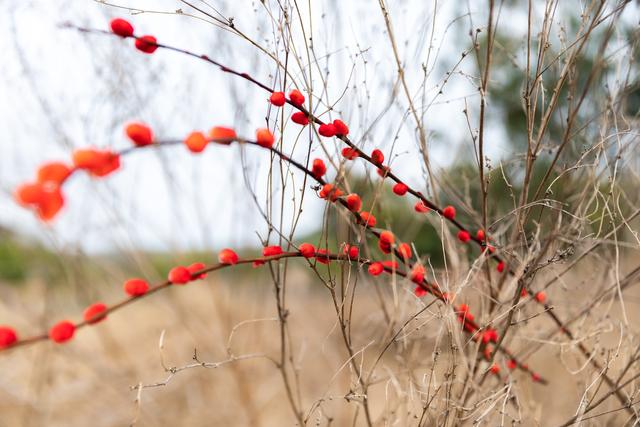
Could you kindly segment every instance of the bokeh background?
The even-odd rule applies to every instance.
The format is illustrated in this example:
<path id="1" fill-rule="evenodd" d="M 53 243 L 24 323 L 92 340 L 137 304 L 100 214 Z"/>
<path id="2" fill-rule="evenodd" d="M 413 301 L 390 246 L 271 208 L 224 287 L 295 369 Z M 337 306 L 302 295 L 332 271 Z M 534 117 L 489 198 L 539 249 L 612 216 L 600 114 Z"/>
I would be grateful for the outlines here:
<path id="1" fill-rule="evenodd" d="M 106 29 L 111 17 L 127 16 L 141 32 L 154 34 L 159 41 L 205 54 L 278 88 L 283 79 L 270 54 L 280 57 L 288 43 L 297 60 L 291 75 L 299 83 L 309 74 L 326 115 L 348 121 L 356 143 L 366 151 L 383 148 L 395 170 L 412 186 L 429 191 L 419 145 L 405 106 L 383 20 L 377 6 L 365 1 L 325 1 L 299 5 L 297 19 L 312 27 L 314 58 L 306 56 L 301 25 L 294 25 L 290 40 L 282 37 L 275 23 L 283 16 L 276 1 L 196 2 L 214 16 L 232 17 L 237 31 L 212 23 L 183 2 L 169 0 L 124 2 L 30 1 L 4 0 L 0 23 L 0 129 L 0 324 L 11 323 L 26 335 L 39 333 L 60 317 L 77 318 L 86 305 L 96 300 L 115 301 L 121 297 L 121 284 L 127 277 L 138 276 L 159 282 L 173 265 L 196 261 L 213 262 L 217 249 L 234 246 L 241 254 L 257 254 L 269 230 L 263 211 L 288 234 L 294 229 L 297 242 L 327 240 L 334 246 L 344 241 L 344 231 L 323 233 L 323 223 L 339 231 L 342 219 L 328 211 L 308 185 L 299 224 L 291 225 L 295 209 L 285 202 L 283 211 L 268 204 L 269 195 L 288 200 L 300 191 L 301 175 L 289 187 L 269 187 L 270 158 L 252 147 L 210 147 L 198 157 L 179 146 L 128 155 L 120 172 L 103 181 L 78 175 L 65 188 L 67 202 L 63 213 L 52 224 L 43 224 L 12 200 L 15 185 L 30 179 L 43 161 L 68 159 L 74 148 L 89 146 L 120 148 L 129 146 L 121 128 L 129 120 L 148 122 L 159 137 L 181 138 L 192 130 L 232 124 L 240 134 L 251 135 L 271 113 L 265 93 L 204 63 L 170 52 L 142 55 L 127 41 L 65 29 L 63 23 Z M 214 275 L 185 289 L 171 289 L 116 313 L 106 323 L 83 332 L 67 347 L 46 343 L 0 355 L 0 426 L 29 425 L 188 425 L 291 425 L 293 419 L 283 398 L 281 379 L 265 357 L 233 362 L 215 369 L 193 369 L 176 374 L 167 385 L 145 389 L 140 396 L 129 387 L 163 381 L 168 375 L 162 367 L 191 364 L 195 348 L 202 361 L 223 361 L 231 354 L 273 354 L 278 348 L 271 276 L 249 268 Z M 437 173 L 442 199 L 459 205 L 462 222 L 479 225 L 477 169 L 465 109 L 474 112 L 478 103 L 477 63 L 460 58 L 472 49 L 469 33 L 486 21 L 484 5 L 473 3 L 408 1 L 389 2 L 406 74 L 428 128 L 432 166 Z M 301 388 L 307 406 L 317 399 L 323 407 L 310 418 L 321 425 L 347 425 L 358 405 L 348 400 L 351 378 L 337 332 L 332 304 L 306 265 L 291 262 L 287 270 Z M 527 140 L 522 107 L 522 59 L 526 52 L 526 8 L 514 1 L 503 2 L 489 106 L 486 161 L 491 171 L 491 215 L 508 212 L 513 202 L 505 178 L 516 183 L 522 172 L 518 160 Z M 622 15 L 607 61 L 580 114 L 586 126 L 598 124 L 601 104 L 614 90 L 628 121 L 624 126 L 637 130 L 640 96 L 637 61 L 630 55 L 637 45 L 639 10 L 635 1 Z M 352 188 L 379 205 L 378 222 L 392 226 L 437 268 L 443 266 L 444 257 L 438 224 L 415 217 L 410 201 L 400 202 L 378 183 L 376 172 L 357 163 L 347 171 Z M 554 380 L 553 392 L 523 381 L 517 384 L 532 400 L 522 403 L 534 416 L 523 425 L 553 425 L 571 416 L 579 399 L 568 365 L 578 368 L 570 353 L 562 364 L 552 355 L 535 354 L 529 363 L 544 367 Z M 359 345 L 377 345 L 389 335 L 379 299 L 392 299 L 405 315 L 419 306 L 409 287 L 378 289 L 367 277 L 353 319 Z M 405 342 L 418 376 L 430 371 L 429 359 L 441 330 L 434 310 Z M 560 53 L 579 26 L 577 1 L 559 2 L 556 13 L 558 24 L 550 49 Z M 603 279 L 595 265 L 585 265 L 567 278 L 559 300 L 587 301 L 586 282 Z M 391 373 L 375 391 L 400 413 L 411 387 L 394 382 Z M 554 176 L 553 197 L 567 202 L 584 185 L 580 175 Z M 634 144 L 621 161 L 618 182 L 633 192 L 639 157 Z M 304 157 L 310 136 L 288 124 L 282 133 L 288 152 Z M 570 165 L 592 144 L 589 133 L 578 135 L 562 160 Z M 327 141 L 312 143 L 312 157 L 334 157 L 341 147 Z M 595 42 L 579 64 L 586 71 L 599 53 Z M 562 116 L 551 121 L 549 140 L 562 136 Z M 627 315 L 636 320 L 638 298 L 630 294 Z M 406 360 L 387 358 L 388 371 L 405 368 Z M 638 256 L 631 250 L 623 254 L 621 272 Z M 606 228 L 593 212 L 593 230 Z M 552 82 L 558 71 L 553 67 L 545 77 Z M 542 174 L 552 155 L 538 164 Z M 400 425 L 415 423 L 407 414 Z M 538 17 L 545 10 L 533 1 Z M 579 297 L 571 296 L 571 289 L 582 289 Z M 157 344 L 164 332 L 164 350 Z M 621 138 L 637 138 L 633 131 Z"/>

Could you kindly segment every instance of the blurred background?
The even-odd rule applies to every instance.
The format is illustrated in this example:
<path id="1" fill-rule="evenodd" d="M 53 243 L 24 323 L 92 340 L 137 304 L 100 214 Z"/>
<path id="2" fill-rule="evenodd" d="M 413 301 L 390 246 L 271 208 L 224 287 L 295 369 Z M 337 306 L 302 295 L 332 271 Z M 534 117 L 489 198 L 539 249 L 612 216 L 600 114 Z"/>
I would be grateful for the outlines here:
<path id="1" fill-rule="evenodd" d="M 44 224 L 12 200 L 15 186 L 31 179 L 44 161 L 69 159 L 73 149 L 89 146 L 123 149 L 129 145 L 122 126 L 133 119 L 148 122 L 159 139 L 181 139 L 192 130 L 227 124 L 248 137 L 267 123 L 281 131 L 283 148 L 295 158 L 333 158 L 353 190 L 364 196 L 365 206 L 375 204 L 379 225 L 391 227 L 436 269 L 445 266 L 441 222 L 416 216 L 411 201 L 394 197 L 372 169 L 359 162 L 340 164 L 340 146 L 294 127 L 269 107 L 265 92 L 194 58 L 160 50 L 148 56 L 133 49 L 131 41 L 63 29 L 63 23 L 106 30 L 111 17 L 127 17 L 141 34 L 154 34 L 158 41 L 204 54 L 280 90 L 285 79 L 273 58 L 291 61 L 286 87 L 312 88 L 320 117 L 347 121 L 355 143 L 365 151 L 382 148 L 392 167 L 408 184 L 432 196 L 415 127 L 408 112 L 379 5 L 367 1 L 295 3 L 244 1 L 193 2 L 205 15 L 184 2 L 171 0 L 113 2 L 31 1 L 4 0 L 0 24 L 0 94 L 0 128 L 0 324 L 13 324 L 24 336 L 40 333 L 61 318 L 78 319 L 83 308 L 92 301 L 119 301 L 123 281 L 132 276 L 159 283 L 174 265 L 214 261 L 218 249 L 232 246 L 242 255 L 258 254 L 264 243 L 278 244 L 267 219 L 298 243 L 306 241 L 337 247 L 352 237 L 341 216 L 326 208 L 309 183 L 302 187 L 302 175 L 292 171 L 286 184 L 268 177 L 280 174 L 280 164 L 254 147 L 212 146 L 196 157 L 179 145 L 127 155 L 119 172 L 102 181 L 79 175 L 65 185 L 66 206 L 55 222 Z M 46 343 L 0 355 L 0 426 L 79 425 L 291 425 L 294 419 L 283 397 L 282 381 L 269 358 L 278 353 L 278 331 L 271 275 L 248 267 L 209 276 L 205 281 L 155 295 L 115 314 L 102 325 L 83 331 L 67 347 Z M 478 228 L 479 186 L 473 140 L 476 125 L 467 121 L 478 112 L 478 65 L 472 57 L 474 33 L 482 43 L 487 10 L 478 2 L 402 0 L 388 4 L 406 77 L 428 133 L 432 169 L 436 172 L 440 200 L 460 206 L 460 221 Z M 621 144 L 630 147 L 616 163 L 615 183 L 637 197 L 638 150 L 636 145 L 640 104 L 637 55 L 639 8 L 635 1 L 625 9 L 604 56 L 607 65 L 599 72 L 577 120 L 584 124 L 561 159 L 562 164 L 572 165 L 605 140 L 592 169 L 569 174 L 555 172 L 547 181 L 549 197 L 565 202 L 568 212 L 588 173 L 601 173 L 603 190 Z M 297 379 L 305 408 L 316 407 L 309 423 L 348 425 L 357 409 L 349 394 L 352 378 L 336 327 L 333 303 L 307 264 L 292 262 L 274 267 L 287 276 Z M 490 176 L 492 229 L 498 237 L 510 224 L 504 219 L 519 192 L 527 134 L 522 102 L 527 8 L 515 0 L 501 3 L 489 102 L 486 161 Z M 387 313 L 379 307 L 391 299 L 399 319 L 421 307 L 410 286 L 380 289 L 366 276 L 352 320 L 358 346 L 379 346 L 389 334 Z M 533 414 L 523 425 L 552 425 L 571 416 L 579 399 L 570 372 L 547 355 L 535 354 L 529 363 L 546 366 L 548 375 L 557 378 L 553 394 L 523 381 L 517 385 L 532 401 L 520 403 Z M 416 378 L 432 369 L 431 354 L 443 332 L 435 307 L 406 341 L 402 359 L 385 357 L 389 373 L 414 361 Z M 579 30 L 581 1 L 558 2 L 549 58 L 561 53 Z M 416 392 L 388 375 L 372 393 L 386 398 L 400 425 L 411 425 L 420 395 L 409 409 L 403 396 Z M 175 375 L 166 385 L 147 388 L 139 395 L 131 386 L 161 382 L 171 375 L 162 367 L 192 364 L 195 348 L 201 361 L 224 361 L 232 355 L 258 355 L 213 369 L 191 369 Z M 561 138 L 565 116 L 551 119 L 546 151 L 533 178 L 535 187 L 553 158 L 553 141 Z M 598 29 L 579 63 L 576 85 L 603 56 L 599 46 L 606 34 Z M 563 302 L 601 272 L 590 264 L 572 274 L 559 297 Z M 621 120 L 617 141 L 597 132 L 608 119 L 602 113 L 604 100 L 613 100 Z M 607 230 L 606 201 L 593 210 L 586 228 L 597 234 Z M 621 272 L 637 255 L 637 247 L 623 248 Z M 543 77 L 551 88 L 561 69 L 554 65 Z M 283 6 L 292 22 L 285 38 L 279 27 L 284 15 Z M 621 240 L 637 235 L 637 221 L 620 234 Z M 532 2 L 535 15 L 542 20 L 545 2 Z M 356 267 L 340 266 L 333 274 L 357 274 Z M 636 198 L 619 207 L 621 215 L 630 213 Z M 572 397 L 563 402 L 554 397 L 564 390 Z M 212 20 L 207 14 L 231 23 L 233 27 Z M 633 317 L 639 300 L 631 296 Z M 572 100 L 562 97 L 560 110 Z M 157 344 L 164 332 L 164 350 Z"/>

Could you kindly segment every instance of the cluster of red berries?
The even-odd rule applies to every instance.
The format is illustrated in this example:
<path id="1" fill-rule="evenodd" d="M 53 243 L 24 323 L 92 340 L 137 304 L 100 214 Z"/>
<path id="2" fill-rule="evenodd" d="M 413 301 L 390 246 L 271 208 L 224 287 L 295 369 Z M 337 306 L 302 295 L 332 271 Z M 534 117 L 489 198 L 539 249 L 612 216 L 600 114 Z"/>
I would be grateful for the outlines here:
<path id="1" fill-rule="evenodd" d="M 113 33 L 124 38 L 135 37 L 135 47 L 140 51 L 147 54 L 151 54 L 155 52 L 158 47 L 157 40 L 153 35 L 144 35 L 137 38 L 134 34 L 134 26 L 128 21 L 121 18 L 115 18 L 110 23 L 110 27 Z"/>

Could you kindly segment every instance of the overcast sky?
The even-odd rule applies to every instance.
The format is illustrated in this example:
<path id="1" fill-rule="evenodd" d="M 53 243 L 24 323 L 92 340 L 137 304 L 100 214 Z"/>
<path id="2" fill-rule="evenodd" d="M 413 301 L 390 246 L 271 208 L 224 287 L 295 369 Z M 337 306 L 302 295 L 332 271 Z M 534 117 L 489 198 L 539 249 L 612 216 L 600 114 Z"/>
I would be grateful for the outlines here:
<path id="1" fill-rule="evenodd" d="M 209 146 L 203 155 L 193 156 L 182 146 L 136 153 L 124 159 L 122 170 L 106 179 L 96 181 L 81 173 L 64 186 L 68 204 L 52 225 L 42 225 L 30 212 L 16 205 L 10 194 L 18 183 L 32 179 L 38 165 L 45 161 L 69 159 L 72 149 L 85 146 L 124 148 L 129 145 L 121 130 L 127 120 L 142 120 L 150 124 L 159 138 L 181 138 L 193 129 L 207 129 L 213 125 L 234 125 L 240 134 L 251 136 L 256 128 L 264 125 L 269 106 L 263 91 L 197 60 L 161 50 L 150 56 L 139 53 L 126 41 L 59 28 L 62 22 L 106 29 L 111 18 L 119 15 L 131 20 L 139 34 L 154 34 L 162 42 L 206 54 L 234 68 L 248 72 L 268 85 L 280 80 L 274 61 L 239 36 L 200 20 L 173 14 L 135 14 L 96 2 L 5 1 L 7 13 L 0 15 L 0 47 L 2 55 L 0 122 L 3 137 L 0 146 L 0 224 L 38 238 L 60 248 L 80 247 L 89 251 L 151 249 L 209 248 L 260 244 L 255 234 L 266 229 L 244 180 L 240 147 Z M 388 154 L 395 140 L 393 166 L 405 180 L 423 191 L 425 187 L 414 124 L 406 115 L 407 102 L 402 92 L 394 92 L 397 73 L 378 3 L 367 1 L 314 1 L 313 39 L 317 62 L 312 65 L 314 93 L 336 104 L 328 117 L 345 119 L 351 127 L 354 140 L 368 152 L 379 146 Z M 439 96 L 439 85 L 468 42 L 469 18 L 457 2 L 438 2 L 432 44 L 433 3 L 417 0 L 389 2 L 397 41 L 414 97 L 432 104 L 425 114 L 435 167 L 447 166 L 459 153 L 471 150 L 463 109 L 465 101 L 477 104 L 473 61 L 465 61 Z M 221 14 L 233 16 L 236 27 L 282 59 L 282 41 L 275 33 L 270 16 L 279 17 L 274 1 L 270 10 L 257 1 L 215 2 Z M 250 146 L 244 152 L 246 178 L 258 194 L 258 202 L 264 207 L 268 155 Z M 299 236 L 318 226 L 324 204 L 308 192 Z M 158 11 L 190 10 L 178 1 L 130 1 L 117 4 Z M 490 135 L 489 154 L 499 158 L 506 150 L 501 134 Z M 292 35 L 305 67 L 307 63 L 298 22 Z M 284 136 L 289 151 L 300 133 L 298 127 L 288 126 Z M 298 143 L 293 156 L 304 160 L 308 138 L 305 133 Z M 318 141 L 314 141 L 312 157 L 327 158 Z M 426 64 L 430 74 L 423 92 L 421 64 Z M 325 149 L 332 154 L 340 147 L 325 139 Z M 330 69 L 326 94 L 320 75 Z M 292 75 L 301 83 L 300 68 L 294 65 Z M 479 27 L 483 11 L 471 11 Z M 300 10 L 309 33 L 309 12 Z M 512 18 L 504 27 L 515 26 Z"/>

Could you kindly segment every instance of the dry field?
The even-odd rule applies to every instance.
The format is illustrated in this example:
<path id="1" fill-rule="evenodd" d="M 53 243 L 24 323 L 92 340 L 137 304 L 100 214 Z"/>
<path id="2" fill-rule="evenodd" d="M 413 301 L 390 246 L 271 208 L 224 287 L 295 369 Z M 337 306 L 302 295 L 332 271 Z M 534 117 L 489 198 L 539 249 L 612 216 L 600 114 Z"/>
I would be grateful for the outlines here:
<path id="1" fill-rule="evenodd" d="M 280 373 L 272 361 L 278 358 L 279 342 L 272 283 L 251 272 L 211 275 L 206 280 L 166 290 L 113 314 L 106 322 L 79 331 L 77 339 L 66 345 L 44 342 L 0 355 L 0 426 L 119 426 L 134 423 L 143 426 L 274 426 L 295 425 Z M 289 271 L 288 303 L 296 399 L 300 399 L 310 425 L 352 425 L 356 417 L 362 423 L 354 377 L 340 333 L 330 296 L 299 264 Z M 441 385 L 454 364 L 456 377 L 463 379 L 469 362 L 462 352 L 452 358 L 451 337 L 461 340 L 469 355 L 476 343 L 461 336 L 450 307 L 437 303 L 418 316 L 401 331 L 379 362 L 370 389 L 371 410 L 380 425 L 417 425 L 422 403 L 433 396 L 433 406 L 443 410 L 429 425 L 442 424 L 445 407 L 452 408 Z M 555 328 L 547 319 L 539 316 L 520 324 L 508 344 L 515 350 L 539 342 L 543 348 L 524 359 L 553 382 L 548 386 L 532 383 L 528 377 L 516 373 L 506 388 L 517 388 L 518 400 L 505 398 L 504 394 L 489 395 L 478 403 L 478 407 L 465 413 L 469 425 L 479 419 L 482 425 L 511 424 L 512 418 L 524 426 L 557 425 L 575 413 L 581 391 L 594 379 L 580 353 L 569 345 L 546 335 Z M 406 281 L 397 280 L 394 297 L 394 284 L 365 279 L 359 279 L 353 315 L 353 347 L 360 351 L 356 359 L 367 371 L 406 320 L 429 302 L 416 299 Z M 48 324 L 49 313 L 65 313 L 76 318 L 85 304 L 73 289 L 48 289 L 44 282 L 32 282 L 20 289 L 5 289 L 0 308 L 1 318 L 12 318 L 23 331 L 37 332 Z M 609 373 L 614 375 L 629 352 L 614 326 L 624 319 L 614 294 L 610 294 L 578 326 L 588 344 L 600 349 L 598 357 L 613 359 Z M 564 279 L 562 292 L 551 292 L 555 301 L 582 307 L 593 297 L 591 282 L 604 280 L 596 263 L 587 262 Z M 632 287 L 625 292 L 625 310 L 632 330 L 639 322 L 640 291 Z M 121 298 L 116 279 L 111 285 L 87 290 L 107 302 Z M 626 419 L 621 411 L 582 425 L 620 425 Z M 195 351 L 199 362 L 220 362 L 219 367 L 194 367 L 171 374 L 170 369 L 192 364 Z M 537 307 L 530 307 L 518 315 L 528 317 L 540 312 Z M 452 396 L 461 390 L 463 381 L 453 382 Z M 614 409 L 620 405 L 613 399 L 600 410 Z M 138 384 L 149 386 L 140 392 L 131 389 Z M 487 378 L 498 392 L 497 378 Z M 440 354 L 437 361 L 432 358 L 437 346 Z M 588 339 L 590 333 L 597 337 L 597 342 Z M 164 333 L 162 351 L 158 345 Z"/>

